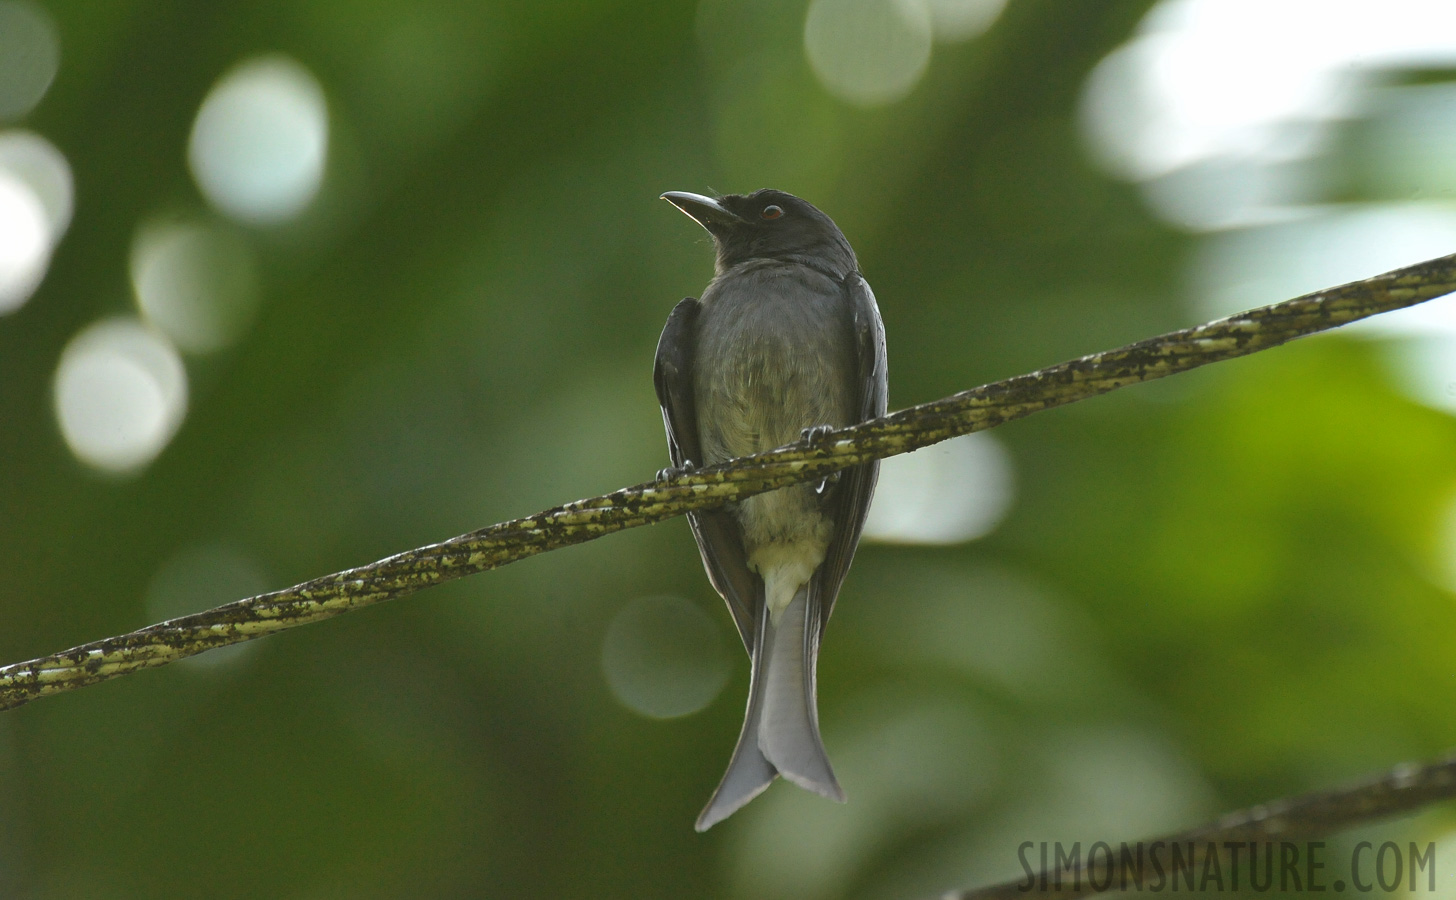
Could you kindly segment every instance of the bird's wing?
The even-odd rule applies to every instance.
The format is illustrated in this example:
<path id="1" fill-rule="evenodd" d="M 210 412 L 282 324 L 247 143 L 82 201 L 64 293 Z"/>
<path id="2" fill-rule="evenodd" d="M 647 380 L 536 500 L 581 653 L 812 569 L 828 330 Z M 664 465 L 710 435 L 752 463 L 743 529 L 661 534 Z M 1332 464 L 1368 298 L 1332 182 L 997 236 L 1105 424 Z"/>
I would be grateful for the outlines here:
<path id="1" fill-rule="evenodd" d="M 810 630 L 810 637 L 816 644 L 828 620 L 840 586 L 847 572 L 857 547 L 877 481 L 879 461 L 875 460 L 844 471 L 833 490 L 830 503 L 835 526 L 824 560 L 817 571 L 811 587 L 810 613 L 817 617 L 818 631 Z M 859 396 L 858 422 L 883 416 L 887 409 L 887 364 L 884 328 L 873 293 L 865 280 L 858 272 L 853 272 L 843 282 L 851 314 Z"/>
<path id="2" fill-rule="evenodd" d="M 704 460 L 700 445 L 692 375 L 696 341 L 696 322 L 702 305 L 695 298 L 686 298 L 678 303 L 670 314 L 659 341 L 654 370 L 654 384 L 662 411 L 673 466 L 703 466 Z M 759 578 L 749 568 L 738 525 L 725 509 L 692 512 L 688 516 L 710 582 L 727 603 L 746 648 L 751 652 L 754 645 L 761 591 Z"/>

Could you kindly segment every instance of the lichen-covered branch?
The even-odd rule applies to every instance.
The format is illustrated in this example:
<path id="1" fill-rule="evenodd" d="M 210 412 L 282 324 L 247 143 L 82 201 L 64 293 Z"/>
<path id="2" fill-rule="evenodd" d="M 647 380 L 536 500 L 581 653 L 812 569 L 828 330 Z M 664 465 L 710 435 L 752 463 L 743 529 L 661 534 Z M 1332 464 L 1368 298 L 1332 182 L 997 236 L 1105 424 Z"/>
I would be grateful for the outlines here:
<path id="1" fill-rule="evenodd" d="M 1456 755 L 1422 765 L 1404 764 L 1379 777 L 1341 789 L 1318 792 L 1259 805 L 1227 815 L 1212 823 L 1176 834 L 1140 841 L 1144 853 L 1122 853 L 1119 842 L 1109 842 L 1117 851 L 1098 855 L 1075 867 L 1048 870 L 1011 882 L 947 894 L 945 900 L 1024 900 L 1029 897 L 1054 895 L 1062 900 L 1071 900 L 1128 886 L 1131 891 L 1151 880 L 1151 853 L 1158 852 L 1163 872 L 1168 872 L 1174 851 L 1190 872 L 1202 872 L 1205 858 L 1213 853 L 1228 861 L 1236 850 L 1246 860 L 1253 849 L 1274 842 L 1314 839 L 1367 822 L 1402 814 L 1456 796 Z"/>
<path id="2" fill-rule="evenodd" d="M 891 456 L 1117 389 L 1251 353 L 1387 311 L 1407 307 L 1456 290 L 1456 254 L 1076 360 L 973 389 L 834 432 L 811 444 L 800 443 L 654 483 L 648 482 L 503 523 L 346 571 L 0 669 L 0 709 L 13 708 L 41 696 L 70 690 L 354 610 L 544 552 L 825 475 L 866 460 Z"/>

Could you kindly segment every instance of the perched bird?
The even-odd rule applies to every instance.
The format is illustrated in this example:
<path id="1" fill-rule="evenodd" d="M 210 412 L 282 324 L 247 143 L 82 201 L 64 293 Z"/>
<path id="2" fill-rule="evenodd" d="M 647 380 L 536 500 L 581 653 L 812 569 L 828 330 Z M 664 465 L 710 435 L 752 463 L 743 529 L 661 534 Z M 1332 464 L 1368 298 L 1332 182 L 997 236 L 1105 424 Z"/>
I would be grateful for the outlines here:
<path id="1" fill-rule="evenodd" d="M 699 299 L 685 298 L 672 310 L 658 345 L 654 376 L 674 469 L 685 470 L 771 449 L 884 414 L 888 398 L 885 341 L 879 310 L 850 245 L 831 219 L 806 201 L 781 191 L 710 197 L 679 191 L 661 195 L 709 231 L 716 248 L 715 276 Z M 727 604 L 752 662 L 746 719 L 725 776 L 695 825 L 701 832 L 735 812 L 781 775 L 801 787 L 841 802 L 845 800 L 820 738 L 816 696 L 816 661 L 824 629 L 859 540 L 877 478 L 878 461 L 847 469 L 819 483 L 790 486 L 689 517 L 709 579 Z"/>

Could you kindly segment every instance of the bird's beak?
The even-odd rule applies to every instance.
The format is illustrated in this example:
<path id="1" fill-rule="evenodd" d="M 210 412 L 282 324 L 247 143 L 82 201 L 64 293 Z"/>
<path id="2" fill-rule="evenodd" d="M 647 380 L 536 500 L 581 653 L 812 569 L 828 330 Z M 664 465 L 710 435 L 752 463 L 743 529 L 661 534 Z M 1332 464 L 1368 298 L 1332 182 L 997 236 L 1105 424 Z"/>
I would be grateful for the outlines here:
<path id="1" fill-rule="evenodd" d="M 667 200 L 710 232 L 715 232 L 716 228 L 741 224 L 745 221 L 716 200 L 709 197 L 688 192 L 671 191 L 662 194 L 661 198 Z"/>

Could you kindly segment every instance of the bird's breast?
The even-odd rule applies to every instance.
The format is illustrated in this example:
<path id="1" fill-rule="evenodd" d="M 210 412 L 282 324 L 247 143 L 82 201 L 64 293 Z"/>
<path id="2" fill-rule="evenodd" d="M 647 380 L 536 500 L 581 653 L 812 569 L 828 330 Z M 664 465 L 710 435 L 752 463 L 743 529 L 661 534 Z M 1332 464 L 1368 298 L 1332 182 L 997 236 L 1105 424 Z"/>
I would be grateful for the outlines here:
<path id="1" fill-rule="evenodd" d="M 850 309 L 840 285 L 818 271 L 790 264 L 748 264 L 723 273 L 703 294 L 693 374 L 702 447 L 708 464 L 773 448 L 798 440 L 804 428 L 820 425 L 843 426 L 852 422 L 857 380 L 854 365 Z"/>

